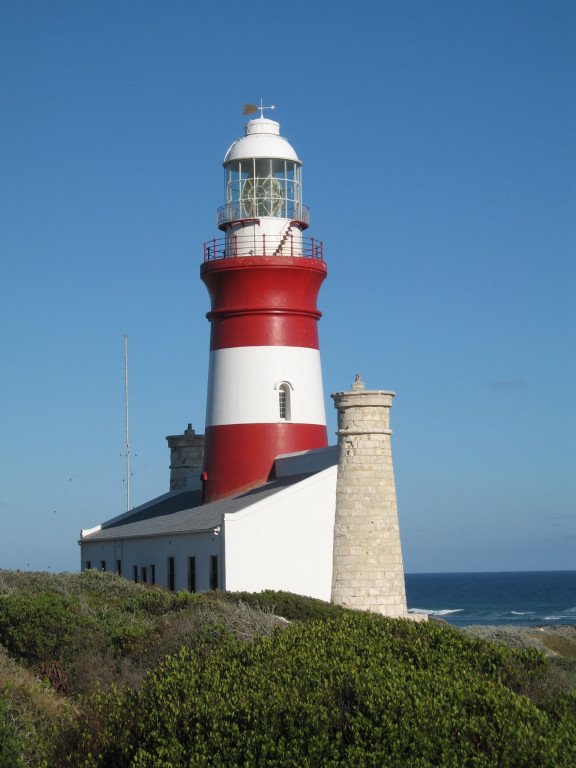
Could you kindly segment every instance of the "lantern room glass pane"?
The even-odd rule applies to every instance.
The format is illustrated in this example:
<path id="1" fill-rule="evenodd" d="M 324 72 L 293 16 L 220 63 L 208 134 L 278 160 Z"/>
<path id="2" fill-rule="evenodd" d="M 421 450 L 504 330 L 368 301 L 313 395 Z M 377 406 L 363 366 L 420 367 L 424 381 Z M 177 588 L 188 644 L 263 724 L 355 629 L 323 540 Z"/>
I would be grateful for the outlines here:
<path id="1" fill-rule="evenodd" d="M 240 186 L 240 163 L 236 163 L 229 166 L 226 170 L 226 202 L 229 203 L 239 200 Z"/>
<path id="2" fill-rule="evenodd" d="M 282 160 L 274 159 L 271 162 L 273 176 L 281 180 L 284 180 L 286 173 L 286 161 Z"/>
<path id="3" fill-rule="evenodd" d="M 255 178 L 266 178 L 270 177 L 271 173 L 271 168 L 272 160 L 267 158 L 256 158 L 255 161 Z"/>

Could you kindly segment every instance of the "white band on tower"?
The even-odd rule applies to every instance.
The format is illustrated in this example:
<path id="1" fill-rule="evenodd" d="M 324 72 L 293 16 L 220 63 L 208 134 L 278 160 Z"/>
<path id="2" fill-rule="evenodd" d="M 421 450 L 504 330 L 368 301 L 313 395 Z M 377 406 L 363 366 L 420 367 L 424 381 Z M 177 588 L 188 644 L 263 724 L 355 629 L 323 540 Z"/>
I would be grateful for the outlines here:
<path id="1" fill-rule="evenodd" d="M 321 371 L 320 355 L 319 350 L 301 347 L 271 346 L 255 346 L 251 347 L 234 347 L 211 351 L 210 356 L 206 426 L 258 423 L 276 423 L 283 420 L 301 424 L 326 424 Z M 289 402 L 288 418 L 281 418 L 279 408 L 279 391 L 283 383 Z"/>

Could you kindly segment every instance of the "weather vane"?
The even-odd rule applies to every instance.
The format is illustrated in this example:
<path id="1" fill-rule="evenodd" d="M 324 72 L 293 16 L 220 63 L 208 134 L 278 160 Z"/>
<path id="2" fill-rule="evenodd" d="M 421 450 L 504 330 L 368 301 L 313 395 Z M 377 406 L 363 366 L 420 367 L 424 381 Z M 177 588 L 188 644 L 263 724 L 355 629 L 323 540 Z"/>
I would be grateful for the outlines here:
<path id="1" fill-rule="evenodd" d="M 253 104 L 243 104 L 243 114 L 246 115 L 255 113 L 258 110 L 260 110 L 260 117 L 263 118 L 263 114 L 266 109 L 274 110 L 276 107 L 275 105 L 267 106 L 263 106 L 263 101 L 261 98 L 260 106 Z"/>

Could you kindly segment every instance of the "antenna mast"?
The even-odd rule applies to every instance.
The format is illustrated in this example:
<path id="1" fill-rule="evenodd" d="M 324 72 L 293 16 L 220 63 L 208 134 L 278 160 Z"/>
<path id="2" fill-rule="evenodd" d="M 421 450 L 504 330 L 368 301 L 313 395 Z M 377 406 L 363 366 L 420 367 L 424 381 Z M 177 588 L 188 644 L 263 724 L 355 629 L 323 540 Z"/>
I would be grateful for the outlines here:
<path id="1" fill-rule="evenodd" d="M 129 428 L 129 411 L 128 388 L 128 337 L 124 334 L 124 367 L 125 401 L 125 463 L 126 485 L 126 508 L 129 512 L 131 508 L 131 482 L 130 459 Z"/>

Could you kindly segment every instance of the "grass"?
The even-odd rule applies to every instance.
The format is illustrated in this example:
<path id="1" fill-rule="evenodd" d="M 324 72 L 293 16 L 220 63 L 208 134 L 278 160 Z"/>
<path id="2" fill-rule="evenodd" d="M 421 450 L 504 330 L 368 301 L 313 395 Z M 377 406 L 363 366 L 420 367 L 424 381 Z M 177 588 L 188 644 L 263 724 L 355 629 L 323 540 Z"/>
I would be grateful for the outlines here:
<path id="1" fill-rule="evenodd" d="M 543 630 L 545 631 L 531 634 L 532 636 L 540 640 L 543 645 L 548 649 L 561 656 L 568 659 L 576 660 L 576 630 L 572 637 L 559 634 L 555 632 Z"/>

